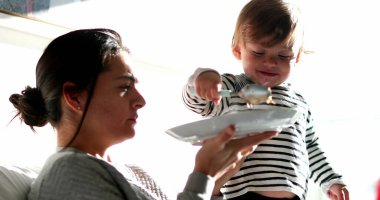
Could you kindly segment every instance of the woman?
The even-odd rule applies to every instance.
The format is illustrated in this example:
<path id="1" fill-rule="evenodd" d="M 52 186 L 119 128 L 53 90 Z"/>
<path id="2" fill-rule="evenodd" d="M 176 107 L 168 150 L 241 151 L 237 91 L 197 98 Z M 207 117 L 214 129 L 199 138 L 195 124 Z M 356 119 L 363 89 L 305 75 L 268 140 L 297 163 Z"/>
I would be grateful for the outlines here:
<path id="1" fill-rule="evenodd" d="M 50 157 L 45 164 L 39 176 L 33 184 L 27 199 L 105 199 L 109 200 L 118 199 L 163 199 L 167 198 L 158 187 L 151 187 L 135 176 L 133 168 L 112 163 L 107 157 L 107 149 L 114 145 L 134 137 L 135 132 L 134 128 L 138 117 L 137 111 L 145 105 L 145 100 L 135 87 L 137 80 L 134 76 L 128 62 L 128 49 L 124 47 L 118 33 L 108 29 L 86 29 L 69 32 L 55 39 L 47 46 L 37 65 L 36 72 L 36 88 L 28 86 L 21 93 L 11 95 L 10 100 L 18 111 L 18 115 L 22 121 L 33 129 L 50 123 L 57 132 L 57 152 Z M 196 157 L 194 168 L 183 191 L 178 195 L 178 199 L 210 199 L 212 193 L 218 196 L 220 187 L 237 171 L 245 156 L 253 151 L 253 147 L 263 140 L 275 136 L 276 132 L 270 132 L 248 137 L 244 139 L 231 140 L 234 133 L 234 127 L 230 126 L 225 129 L 217 136 L 204 142 Z"/>

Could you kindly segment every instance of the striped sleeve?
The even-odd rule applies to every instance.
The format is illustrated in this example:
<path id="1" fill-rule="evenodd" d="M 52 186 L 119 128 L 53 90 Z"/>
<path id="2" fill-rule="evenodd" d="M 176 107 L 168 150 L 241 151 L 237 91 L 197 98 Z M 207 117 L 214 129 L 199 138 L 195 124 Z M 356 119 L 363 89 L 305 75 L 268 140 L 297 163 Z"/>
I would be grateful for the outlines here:
<path id="1" fill-rule="evenodd" d="M 198 68 L 194 73 L 194 74 L 190 76 L 189 80 L 183 88 L 182 93 L 182 97 L 185 107 L 194 112 L 204 117 L 208 117 L 219 116 L 225 109 L 225 108 L 229 107 L 229 102 L 226 98 L 222 98 L 220 103 L 221 104 L 217 105 L 212 102 L 197 96 L 194 90 L 194 83 L 198 75 L 206 71 L 217 71 L 207 68 Z M 230 74 L 221 74 L 222 84 L 222 89 L 230 90 L 235 91 L 234 82 L 234 76 Z"/>
<path id="2" fill-rule="evenodd" d="M 182 91 L 182 99 L 184 103 L 186 108 L 204 117 L 209 117 L 220 116 L 226 111 L 230 110 L 231 108 L 245 106 L 246 102 L 242 99 L 236 95 L 231 97 L 226 98 L 222 98 L 219 104 L 217 105 L 212 102 L 197 96 L 194 91 L 191 91 L 191 89 L 194 85 L 195 80 L 200 73 L 207 71 L 217 71 L 207 68 L 198 68 L 190 77 L 188 81 L 184 87 Z M 239 91 L 243 86 L 247 84 L 247 81 L 243 79 L 238 81 L 237 82 L 237 77 L 232 74 L 225 73 L 221 75 L 222 89 L 226 90 L 230 90 L 233 92 Z"/>
<path id="3" fill-rule="evenodd" d="M 331 186 L 332 184 L 336 183 L 343 184 L 342 180 L 342 176 L 334 172 L 334 171 L 327 159 L 318 142 L 319 138 L 316 135 L 313 125 L 313 119 L 310 110 L 308 112 L 306 132 L 306 137 L 307 149 L 309 157 L 310 179 L 312 180 L 321 187 L 324 193 L 327 193 L 327 191 Z"/>

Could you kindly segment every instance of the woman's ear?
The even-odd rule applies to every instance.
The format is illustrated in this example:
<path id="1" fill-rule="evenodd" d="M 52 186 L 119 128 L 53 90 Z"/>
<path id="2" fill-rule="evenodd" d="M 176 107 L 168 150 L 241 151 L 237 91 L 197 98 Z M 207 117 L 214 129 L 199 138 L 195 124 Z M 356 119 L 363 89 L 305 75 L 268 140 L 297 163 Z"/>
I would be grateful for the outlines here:
<path id="1" fill-rule="evenodd" d="M 232 47 L 233 56 L 234 55 L 236 59 L 241 60 L 241 49 L 239 45 L 235 45 L 234 47 Z"/>
<path id="2" fill-rule="evenodd" d="M 74 83 L 70 82 L 65 82 L 63 85 L 63 94 L 64 100 L 67 106 L 74 110 L 80 110 L 84 108 L 85 104 L 85 99 L 82 91 L 79 91 Z"/>

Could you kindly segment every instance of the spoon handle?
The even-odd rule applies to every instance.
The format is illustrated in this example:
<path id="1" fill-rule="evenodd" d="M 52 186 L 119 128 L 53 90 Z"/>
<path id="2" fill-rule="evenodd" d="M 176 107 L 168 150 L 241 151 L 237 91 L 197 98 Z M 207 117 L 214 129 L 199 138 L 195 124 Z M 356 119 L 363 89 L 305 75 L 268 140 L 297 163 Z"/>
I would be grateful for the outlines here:
<path id="1" fill-rule="evenodd" d="M 231 97 L 231 95 L 235 92 L 233 92 L 230 90 L 221 90 L 217 92 L 219 93 L 218 94 L 223 97 Z M 196 94 L 195 89 L 193 86 L 189 86 L 188 88 L 190 93 L 193 95 L 194 95 Z"/>
<path id="2" fill-rule="evenodd" d="M 235 93 L 230 90 L 221 90 L 217 92 L 219 93 L 219 95 L 223 97 L 231 97 L 232 93 L 233 94 Z"/>

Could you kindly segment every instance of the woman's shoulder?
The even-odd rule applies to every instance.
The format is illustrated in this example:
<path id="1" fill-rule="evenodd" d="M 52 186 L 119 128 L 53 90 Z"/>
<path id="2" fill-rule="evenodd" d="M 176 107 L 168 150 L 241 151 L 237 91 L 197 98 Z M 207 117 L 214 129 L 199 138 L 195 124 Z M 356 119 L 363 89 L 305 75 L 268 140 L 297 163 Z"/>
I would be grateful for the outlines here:
<path id="1" fill-rule="evenodd" d="M 49 157 L 44 166 L 41 172 L 43 174 L 45 173 L 50 174 L 59 172 L 59 174 L 83 174 L 98 173 L 102 171 L 107 171 L 106 166 L 109 165 L 107 162 L 75 149 L 61 149 L 56 152 Z"/>
<path id="2" fill-rule="evenodd" d="M 63 149 L 51 155 L 45 164 L 41 172 L 33 184 L 29 194 L 31 199 L 52 199 L 58 195 L 60 197 L 69 199 L 73 197 L 77 198 L 82 197 L 85 199 L 89 198 L 96 199 L 116 199 L 109 196 L 120 195 L 119 188 L 115 186 L 115 181 L 126 184 L 125 181 L 111 164 L 101 159 L 92 156 L 80 151 Z"/>
<path id="3" fill-rule="evenodd" d="M 57 151 L 48 158 L 47 163 L 57 163 L 74 162 L 74 163 L 80 160 L 80 161 L 87 162 L 93 162 L 97 160 L 92 159 L 92 156 L 79 150 L 72 148 L 60 148 L 62 149 L 57 149 Z"/>
<path id="4" fill-rule="evenodd" d="M 85 153 L 78 151 L 67 150 L 63 149 L 64 150 L 59 150 L 55 153 L 51 155 L 45 163 L 39 175 L 36 180 L 34 185 L 35 189 L 42 187 L 41 183 L 51 183 L 49 184 L 44 184 L 46 188 L 53 189 L 51 190 L 58 189 L 53 185 L 58 185 L 63 184 L 74 181 L 78 183 L 88 183 L 94 181 L 101 181 L 97 179 L 111 180 L 112 178 L 110 174 L 111 166 L 104 161 L 100 159 L 91 156 Z"/>

